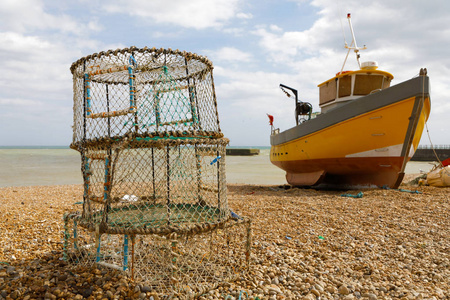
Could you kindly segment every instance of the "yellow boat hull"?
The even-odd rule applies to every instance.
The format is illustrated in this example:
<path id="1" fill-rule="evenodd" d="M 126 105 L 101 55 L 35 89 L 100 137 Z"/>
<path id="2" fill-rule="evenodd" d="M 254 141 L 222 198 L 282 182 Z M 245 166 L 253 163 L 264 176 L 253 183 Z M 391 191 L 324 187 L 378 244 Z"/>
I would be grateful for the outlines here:
<path id="1" fill-rule="evenodd" d="M 312 186 L 320 184 L 327 184 L 345 186 L 373 185 L 383 187 L 397 188 L 403 178 L 406 163 L 413 155 L 418 146 L 424 127 L 430 112 L 430 102 L 427 79 L 426 91 L 417 86 L 418 93 L 402 99 L 402 91 L 412 84 L 391 91 L 387 89 L 378 95 L 366 100 L 368 109 L 365 110 L 357 106 L 359 99 L 354 101 L 337 111 L 336 116 L 340 113 L 350 115 L 340 120 L 337 116 L 334 123 L 326 120 L 328 114 L 332 119 L 333 113 L 327 113 L 322 116 L 325 126 L 315 125 L 311 125 L 312 130 L 303 130 L 307 133 L 302 135 L 302 127 L 315 120 L 308 121 L 285 133 L 280 137 L 272 136 L 271 140 L 272 144 L 270 156 L 272 163 L 286 171 L 286 178 L 289 184 L 299 186 Z M 374 109 L 370 109 L 371 101 L 379 99 L 385 95 L 390 100 L 385 100 L 386 105 L 379 105 Z M 361 112 L 352 114 L 346 110 L 354 109 Z M 295 138 L 289 138 L 297 133 L 302 136 Z M 314 131 L 314 126 L 319 129 Z M 320 124 L 320 120 L 315 123 Z M 332 124 L 327 126 L 327 122 Z"/>

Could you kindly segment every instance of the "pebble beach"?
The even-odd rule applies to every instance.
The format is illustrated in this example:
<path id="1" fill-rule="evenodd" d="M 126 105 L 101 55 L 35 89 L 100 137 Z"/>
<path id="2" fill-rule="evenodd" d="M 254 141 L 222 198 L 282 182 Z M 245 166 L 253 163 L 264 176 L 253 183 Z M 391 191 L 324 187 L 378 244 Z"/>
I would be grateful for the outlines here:
<path id="1" fill-rule="evenodd" d="M 450 299 L 450 206 L 448 189 L 423 186 L 401 186 L 401 190 L 365 189 L 361 198 L 345 197 L 341 194 L 356 194 L 360 191 L 331 191 L 291 188 L 274 185 L 251 185 L 229 184 L 228 189 L 229 207 L 238 214 L 252 219 L 252 246 L 251 265 L 247 274 L 234 282 L 223 285 L 201 296 L 200 299 L 306 299 L 310 300 L 341 299 L 403 299 Z M 140 283 L 131 281 L 119 271 L 68 266 L 62 259 L 63 239 L 63 213 L 76 210 L 83 192 L 82 185 L 59 185 L 51 186 L 0 187 L 0 299 L 152 299 L 159 299 L 157 295 Z"/>

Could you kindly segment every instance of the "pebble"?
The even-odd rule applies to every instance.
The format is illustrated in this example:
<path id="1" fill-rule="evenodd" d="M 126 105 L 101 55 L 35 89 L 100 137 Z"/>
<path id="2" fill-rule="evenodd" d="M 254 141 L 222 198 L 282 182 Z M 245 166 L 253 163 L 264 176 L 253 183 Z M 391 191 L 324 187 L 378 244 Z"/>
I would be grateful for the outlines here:
<path id="1" fill-rule="evenodd" d="M 18 299 L 20 295 L 20 293 L 16 290 L 14 291 L 12 291 L 9 296 L 10 296 L 11 299 Z"/>
<path id="2" fill-rule="evenodd" d="M 341 285 L 338 289 L 339 294 L 344 295 L 348 295 L 350 292 L 346 285 Z"/>
<path id="3" fill-rule="evenodd" d="M 377 300 L 377 296 L 375 294 L 371 293 L 367 293 L 367 294 L 362 295 L 370 300 Z"/>
<path id="4" fill-rule="evenodd" d="M 448 241 L 443 233 L 450 229 L 450 221 L 446 213 L 450 208 L 446 189 L 419 187 L 423 194 L 412 194 L 391 190 L 370 189 L 364 192 L 364 197 L 355 201 L 340 197 L 341 191 L 318 191 L 310 189 L 292 189 L 275 191 L 263 186 L 228 185 L 229 205 L 235 212 L 252 218 L 252 263 L 248 273 L 238 280 L 210 292 L 203 299 L 238 299 L 241 291 L 247 291 L 250 299 L 299 299 L 314 300 L 320 299 L 371 300 L 381 299 L 426 300 L 441 300 L 449 297 L 450 259 L 448 255 Z M 162 299 L 146 283 L 132 282 L 120 272 L 113 270 L 71 266 L 60 260 L 62 256 L 62 242 L 43 242 L 42 238 L 61 241 L 62 216 L 65 211 L 73 209 L 74 195 L 83 195 L 82 186 L 60 186 L 55 187 L 16 187 L 14 194 L 11 188 L 0 188 L 0 193 L 3 197 L 0 212 L 4 222 L 0 222 L 0 241 L 8 240 L 9 244 L 0 246 L 0 299 L 93 299 Z M 45 202 L 52 205 L 52 209 L 46 209 L 42 198 L 48 192 Z M 21 210 L 13 209 L 22 201 Z"/>
<path id="5" fill-rule="evenodd" d="M 308 294 L 301 299 L 305 300 L 316 300 L 316 296 L 314 296 L 314 295 L 310 293 Z"/>

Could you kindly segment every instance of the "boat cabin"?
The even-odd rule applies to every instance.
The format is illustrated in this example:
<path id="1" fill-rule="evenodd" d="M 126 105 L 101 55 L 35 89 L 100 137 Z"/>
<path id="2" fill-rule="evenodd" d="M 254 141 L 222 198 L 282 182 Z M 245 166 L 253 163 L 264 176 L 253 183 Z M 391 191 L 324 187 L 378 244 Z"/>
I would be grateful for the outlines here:
<path id="1" fill-rule="evenodd" d="M 318 85 L 320 97 L 319 98 L 319 104 L 322 113 L 323 113 L 336 108 L 348 102 L 381 90 L 389 87 L 390 83 L 393 78 L 393 75 L 385 71 L 377 70 L 378 67 L 376 62 L 366 62 L 361 64 L 360 70 L 352 71 L 345 71 L 337 73 L 336 76 Z"/>

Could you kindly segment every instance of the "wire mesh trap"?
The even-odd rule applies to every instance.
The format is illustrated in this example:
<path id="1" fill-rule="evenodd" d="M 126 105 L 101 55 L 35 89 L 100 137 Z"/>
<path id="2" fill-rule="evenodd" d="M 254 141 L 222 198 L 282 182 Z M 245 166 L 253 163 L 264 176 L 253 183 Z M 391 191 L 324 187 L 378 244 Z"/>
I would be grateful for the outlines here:
<path id="1" fill-rule="evenodd" d="M 129 272 L 131 276 L 146 283 L 158 292 L 165 294 L 196 295 L 214 287 L 218 283 L 232 279 L 242 273 L 248 265 L 250 250 L 250 221 L 246 218 L 232 217 L 228 206 L 225 173 L 225 149 L 229 141 L 223 135 L 220 129 L 211 62 L 202 56 L 178 50 L 130 47 L 125 49 L 98 53 L 80 59 L 71 66 L 74 89 L 74 119 L 72 148 L 80 152 L 84 189 L 82 208 L 78 211 L 65 215 L 64 258 L 73 263 L 96 264 Z"/>

